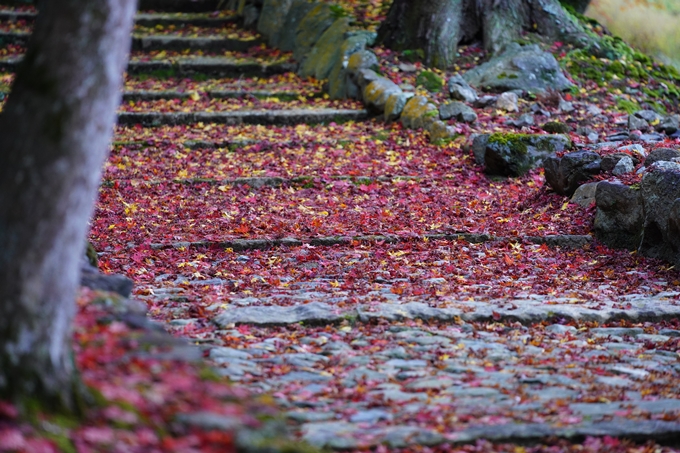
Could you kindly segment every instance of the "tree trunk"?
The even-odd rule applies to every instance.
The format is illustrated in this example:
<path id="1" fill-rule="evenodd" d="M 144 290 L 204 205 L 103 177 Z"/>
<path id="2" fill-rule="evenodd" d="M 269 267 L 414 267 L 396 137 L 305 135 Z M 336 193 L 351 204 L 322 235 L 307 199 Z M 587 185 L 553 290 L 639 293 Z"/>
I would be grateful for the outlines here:
<path id="1" fill-rule="evenodd" d="M 6 105 L 0 117 L 0 397 L 20 402 L 30 398 L 53 410 L 78 411 L 80 387 L 71 351 L 71 327 L 88 222 L 92 212 L 101 170 L 113 129 L 130 42 L 136 0 L 52 0 L 44 3 L 36 22 L 33 33 Z"/>
<path id="2" fill-rule="evenodd" d="M 453 63 L 459 42 L 472 42 L 476 38 L 482 41 L 486 51 L 493 55 L 499 53 L 506 45 L 520 37 L 522 31 L 535 31 L 554 39 L 562 39 L 571 42 L 581 42 L 586 40 L 586 35 L 581 28 L 564 10 L 558 0 L 394 0 L 385 20 L 378 29 L 378 42 L 398 51 L 419 49 L 423 51 L 427 65 L 445 69 Z"/>

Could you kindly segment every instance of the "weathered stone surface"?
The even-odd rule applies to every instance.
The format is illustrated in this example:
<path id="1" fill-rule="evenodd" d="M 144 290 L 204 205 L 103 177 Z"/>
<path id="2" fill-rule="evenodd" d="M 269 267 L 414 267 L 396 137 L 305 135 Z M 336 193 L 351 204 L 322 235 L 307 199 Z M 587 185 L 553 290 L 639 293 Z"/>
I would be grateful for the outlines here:
<path id="1" fill-rule="evenodd" d="M 478 97 L 476 92 L 461 75 L 457 74 L 448 79 L 448 88 L 451 99 L 463 101 L 470 103 L 477 101 Z"/>
<path id="2" fill-rule="evenodd" d="M 505 92 L 496 97 L 495 103 L 497 108 L 503 110 L 510 112 L 518 111 L 518 97 L 516 93 L 510 92 Z"/>
<path id="3" fill-rule="evenodd" d="M 596 213 L 594 223 L 594 230 L 599 240 L 612 247 L 623 248 L 631 250 L 636 250 L 640 244 L 642 236 L 643 218 L 643 209 L 640 191 L 629 187 L 618 182 L 603 181 L 598 184 L 596 192 Z"/>
<path id="4" fill-rule="evenodd" d="M 600 182 L 591 182 L 579 186 L 575 191 L 571 198 L 571 202 L 579 205 L 583 207 L 587 207 L 596 202 L 596 194 L 597 186 Z"/>
<path id="5" fill-rule="evenodd" d="M 345 17 L 337 20 L 322 34 L 306 56 L 299 70 L 299 74 L 304 77 L 308 77 L 312 76 L 320 80 L 326 79 L 331 72 L 335 64 L 343 59 L 342 50 L 342 46 L 345 34 L 349 29 L 349 18 Z"/>
<path id="6" fill-rule="evenodd" d="M 332 10 L 328 4 L 323 3 L 314 5 L 312 9 L 302 18 L 297 28 L 295 40 L 295 47 L 293 51 L 294 58 L 298 61 L 303 62 L 308 56 L 312 48 L 319 40 L 326 30 L 332 25 L 335 20 Z"/>
<path id="7" fill-rule="evenodd" d="M 601 170 L 604 172 L 612 172 L 621 159 L 626 158 L 632 159 L 633 166 L 639 162 L 638 159 L 627 153 L 621 152 L 616 152 L 618 153 L 609 154 L 603 157 L 600 164 Z"/>
<path id="8" fill-rule="evenodd" d="M 387 101 L 391 95 L 397 95 L 404 92 L 393 82 L 385 77 L 380 77 L 368 84 L 363 90 L 363 100 L 367 108 L 382 113 L 385 111 Z"/>
<path id="9" fill-rule="evenodd" d="M 505 123 L 519 128 L 535 125 L 534 124 L 534 115 L 530 113 L 522 114 L 519 118 L 508 121 Z"/>
<path id="10" fill-rule="evenodd" d="M 239 324 L 243 323 L 263 325 L 268 325 L 289 324 L 302 322 L 317 323 L 332 323 L 343 319 L 331 305 L 320 302 L 311 302 L 305 305 L 278 307 L 280 306 L 232 308 L 224 311 L 213 319 L 218 326 L 228 326 L 232 324 Z"/>
<path id="11" fill-rule="evenodd" d="M 579 151 L 566 154 L 562 157 L 553 154 L 547 157 L 543 162 L 545 173 L 546 183 L 550 185 L 556 193 L 567 196 L 572 196 L 580 184 L 600 172 L 600 155 L 591 151 Z"/>
<path id="12" fill-rule="evenodd" d="M 298 27 L 305 16 L 314 8 L 315 4 L 306 0 L 293 0 L 289 8 L 282 27 L 280 28 L 278 41 L 275 46 L 284 51 L 293 51 L 296 47 L 296 40 Z"/>
<path id="13" fill-rule="evenodd" d="M 485 165 L 485 159 L 486 147 L 490 134 L 476 134 L 472 139 L 471 147 L 475 161 L 478 165 Z"/>
<path id="14" fill-rule="evenodd" d="M 645 120 L 648 124 L 653 125 L 657 124 L 662 120 L 662 116 L 652 110 L 641 110 L 634 112 L 634 116 Z"/>
<path id="15" fill-rule="evenodd" d="M 359 69 L 370 68 L 377 64 L 377 57 L 372 52 L 365 50 L 365 46 L 373 42 L 376 34 L 367 32 L 354 32 L 343 41 L 340 47 L 340 54 L 338 59 L 336 59 L 328 77 L 329 88 L 328 93 L 332 99 L 341 99 L 346 97 L 357 98 L 359 94 L 358 88 L 355 82 L 350 76 L 350 65 L 354 72 Z M 350 56 L 357 54 L 353 61 L 351 66 L 350 64 Z"/>
<path id="16" fill-rule="evenodd" d="M 363 91 L 366 87 L 368 85 L 374 81 L 379 80 L 381 77 L 374 70 L 370 69 L 361 69 L 356 72 L 356 81 L 360 91 L 360 94 L 363 95 Z"/>
<path id="17" fill-rule="evenodd" d="M 424 126 L 422 119 L 422 116 L 429 114 L 429 112 L 436 112 L 432 117 L 436 117 L 437 110 L 435 105 L 429 103 L 429 99 L 424 96 L 414 96 L 406 102 L 400 118 L 401 122 L 405 127 L 414 129 Z"/>
<path id="18" fill-rule="evenodd" d="M 635 130 L 646 131 L 649 129 L 649 125 L 647 121 L 634 115 L 629 115 L 628 120 L 628 130 Z"/>
<path id="19" fill-rule="evenodd" d="M 522 175 L 532 168 L 542 165 L 544 159 L 552 153 L 560 152 L 571 146 L 571 141 L 568 136 L 559 134 L 551 135 L 517 134 L 493 134 L 488 137 L 484 155 L 485 171 L 489 174 L 505 176 L 518 176 Z"/>
<path id="20" fill-rule="evenodd" d="M 113 292 L 118 294 L 126 298 L 130 296 L 133 288 L 133 281 L 125 276 L 115 274 L 109 275 L 101 273 L 94 267 L 85 262 L 81 266 L 81 278 L 80 285 L 95 290 Z"/>
<path id="21" fill-rule="evenodd" d="M 680 151 L 676 149 L 672 148 L 658 148 L 651 151 L 644 161 L 644 166 L 649 167 L 656 162 L 661 161 L 671 161 L 676 158 L 680 158 Z"/>
<path id="22" fill-rule="evenodd" d="M 552 54 L 543 51 L 536 45 L 532 45 L 523 47 L 516 44 L 510 44 L 503 53 L 467 72 L 463 77 L 467 82 L 474 86 L 488 91 L 499 92 L 514 90 L 521 90 L 529 92 L 541 92 L 551 88 L 561 91 L 571 88 L 573 84 L 565 77 L 559 65 Z"/>
<path id="23" fill-rule="evenodd" d="M 680 128 L 680 115 L 676 114 L 675 115 L 671 115 L 663 118 L 657 126 L 656 129 L 669 135 L 676 133 Z"/>
<path id="24" fill-rule="evenodd" d="M 283 27 L 288 13 L 294 0 L 264 0 L 257 27 L 259 33 L 266 37 L 269 46 L 275 47 L 278 46 L 281 31 Z"/>
<path id="25" fill-rule="evenodd" d="M 643 200 L 645 220 L 643 227 L 643 236 L 639 251 L 645 255 L 665 259 L 674 263 L 680 263 L 680 258 L 669 245 L 674 240 L 669 229 L 669 215 L 675 202 L 680 196 L 680 164 L 673 162 L 660 161 L 651 165 L 642 178 L 641 189 L 641 195 Z"/>
<path id="26" fill-rule="evenodd" d="M 412 97 L 401 91 L 399 92 L 395 92 L 390 94 L 385 104 L 384 111 L 384 119 L 388 122 L 397 120 L 400 117 L 408 99 Z"/>
<path id="27" fill-rule="evenodd" d="M 613 175 L 617 176 L 633 172 L 635 168 L 632 158 L 629 156 L 624 156 L 617 162 L 615 166 L 612 170 Z"/>
<path id="28" fill-rule="evenodd" d="M 442 121 L 437 120 L 428 124 L 427 130 L 430 135 L 430 141 L 435 142 L 442 140 L 452 137 L 455 133 L 455 129 Z"/>
<path id="29" fill-rule="evenodd" d="M 442 105 L 439 110 L 439 115 L 442 120 L 447 120 L 453 118 L 460 122 L 471 123 L 477 120 L 477 115 L 473 109 L 462 102 L 458 101 L 452 101 Z"/>

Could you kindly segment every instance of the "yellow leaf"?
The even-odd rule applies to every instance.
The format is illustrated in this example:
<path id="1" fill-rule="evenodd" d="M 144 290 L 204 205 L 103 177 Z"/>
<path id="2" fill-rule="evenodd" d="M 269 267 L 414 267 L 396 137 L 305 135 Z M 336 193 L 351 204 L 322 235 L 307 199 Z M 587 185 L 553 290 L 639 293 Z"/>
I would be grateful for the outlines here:
<path id="1" fill-rule="evenodd" d="M 194 91 L 195 92 L 191 92 L 190 97 L 192 100 L 196 101 L 200 100 L 200 94 L 199 96 L 198 92 Z"/>

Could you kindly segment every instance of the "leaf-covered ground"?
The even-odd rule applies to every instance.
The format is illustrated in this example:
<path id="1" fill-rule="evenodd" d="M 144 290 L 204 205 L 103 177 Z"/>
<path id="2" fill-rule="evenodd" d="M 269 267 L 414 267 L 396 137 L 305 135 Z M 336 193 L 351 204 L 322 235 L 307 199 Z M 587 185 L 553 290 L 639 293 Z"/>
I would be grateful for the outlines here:
<path id="1" fill-rule="evenodd" d="M 505 315 L 525 303 L 595 310 L 631 310 L 647 299 L 674 309 L 680 300 L 680 275 L 672 266 L 590 241 L 580 248 L 554 247 L 532 240 L 557 235 L 590 235 L 594 208 L 583 208 L 547 190 L 540 169 L 517 179 L 490 180 L 474 162 L 468 147 L 472 133 L 500 132 L 542 133 L 542 124 L 553 119 L 569 124 L 577 145 L 591 141 L 576 130 L 586 126 L 602 141 L 625 125 L 626 108 L 652 106 L 674 112 L 677 104 L 660 96 L 669 79 L 609 77 L 592 82 L 573 73 L 579 88 L 564 96 L 576 110 L 561 112 L 554 95 L 520 100 L 518 113 L 477 107 L 478 120 L 472 126 L 451 121 L 459 137 L 436 146 L 422 133 L 376 119 L 355 123 L 285 126 L 195 124 L 157 127 L 117 126 L 90 232 L 104 272 L 125 274 L 135 281 L 135 295 L 172 334 L 201 346 L 193 350 L 147 329 L 134 329 L 105 309 L 112 297 L 84 290 L 79 299 L 74 340 L 77 361 L 86 383 L 102 395 L 84 423 L 38 417 L 29 423 L 19 419 L 15 406 L 0 402 L 0 451 L 212 451 L 236 451 L 238 432 L 257 431 L 283 410 L 300 438 L 320 440 L 324 434 L 318 423 L 329 422 L 353 452 L 590 452 L 639 453 L 676 451 L 651 441 L 633 442 L 622 436 L 587 436 L 582 440 L 543 439 L 530 445 L 478 440 L 461 445 L 456 436 L 470 428 L 537 424 L 571 428 L 606 421 L 675 422 L 679 416 L 678 319 L 597 322 L 553 317 L 522 324 Z M 269 77 L 183 78 L 169 70 L 126 76 L 125 91 L 188 92 L 189 98 L 126 101 L 121 111 L 183 112 L 332 107 L 361 109 L 356 101 L 332 101 L 320 94 L 322 82 L 288 73 Z M 308 307 L 319 302 L 328 303 L 345 318 L 321 325 L 295 322 L 277 326 L 219 324 L 218 317 L 244 309 Z M 133 51 L 133 61 L 168 61 L 219 55 L 241 63 L 291 62 L 291 54 L 255 45 L 247 52 Z M 377 47 L 382 73 L 444 103 L 446 91 L 419 86 L 419 76 L 427 70 L 409 53 L 399 54 Z M 386 306 L 408 307 L 412 304 L 470 314 L 482 306 L 493 308 L 489 320 L 470 322 L 377 317 Z M 250 40 L 257 35 L 233 28 L 136 26 L 143 35 L 213 36 Z M 335 13 L 353 15 L 360 26 L 375 28 L 386 12 L 386 1 L 345 1 Z M 406 428 L 438 435 L 444 445 L 400 447 L 398 430 Z M 611 62 L 573 59 L 559 44 L 552 49 L 566 67 L 611 66 Z M 474 45 L 461 49 L 460 72 L 484 60 L 484 52 Z M 539 104 L 534 126 L 517 127 L 509 123 Z M 27 31 L 29 22 L 0 23 L 0 31 Z M 0 49 L 0 56 L 20 56 L 23 47 L 9 43 Z M 212 91 L 246 92 L 235 100 L 209 96 Z M 256 240 L 280 241 L 276 247 L 243 247 Z M 350 314 L 358 308 L 379 318 L 365 322 Z M 215 371 L 193 363 L 197 352 L 209 359 Z M 2 74 L 0 84 L 6 92 L 13 75 Z M 646 147 L 678 146 L 677 138 Z M 473 233 L 484 242 L 470 242 Z"/>

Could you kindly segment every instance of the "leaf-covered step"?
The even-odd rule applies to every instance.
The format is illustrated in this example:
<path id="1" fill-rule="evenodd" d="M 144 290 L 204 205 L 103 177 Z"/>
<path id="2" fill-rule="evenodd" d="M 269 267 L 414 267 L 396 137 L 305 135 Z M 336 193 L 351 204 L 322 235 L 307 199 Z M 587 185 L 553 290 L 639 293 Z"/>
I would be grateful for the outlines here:
<path id="1" fill-rule="evenodd" d="M 282 74 L 296 70 L 297 64 L 287 61 L 268 63 L 263 63 L 254 61 L 250 62 L 227 57 L 196 57 L 190 58 L 176 59 L 172 61 L 164 60 L 153 60 L 147 61 L 131 60 L 128 65 L 128 73 L 133 75 L 146 74 L 153 76 L 168 77 L 188 77 L 195 76 L 220 78 L 225 77 L 253 76 L 262 77 L 278 74 Z M 22 58 L 20 50 L 16 55 L 0 59 L 0 72 L 15 72 Z"/>
<path id="2" fill-rule="evenodd" d="M 203 13 L 138 13 L 135 18 L 135 26 L 154 27 L 158 26 L 162 27 L 191 25 L 200 27 L 211 28 L 223 27 L 228 24 L 233 24 L 240 20 L 238 16 L 228 11 L 219 11 L 221 12 L 207 14 Z M 0 9 L 0 22 L 5 22 L 3 28 L 8 28 L 13 24 L 18 27 L 31 26 L 37 16 L 35 11 Z"/>
<path id="3" fill-rule="evenodd" d="M 324 185 L 252 188 L 242 185 L 216 185 L 208 183 L 185 184 L 174 182 L 160 184 L 138 181 L 118 181 L 113 186 L 100 188 L 99 214 L 112 220 L 125 213 L 130 226 L 117 232 L 119 239 L 136 242 L 133 238 L 142 232 L 145 237 L 163 238 L 172 237 L 174 241 L 231 240 L 241 238 L 259 238 L 349 236 L 369 234 L 394 234 L 402 236 L 429 234 L 448 234 L 462 231 L 500 236 L 530 236 L 556 234 L 587 234 L 591 222 L 577 206 L 570 207 L 575 218 L 564 216 L 559 206 L 545 207 L 542 212 L 530 208 L 518 213 L 525 201 L 524 193 L 510 195 L 495 188 L 473 190 L 465 181 L 450 180 L 428 181 L 361 181 L 356 184 L 342 180 L 327 180 Z M 186 178 L 187 169 L 175 166 L 176 178 Z"/>
<path id="4" fill-rule="evenodd" d="M 193 13 L 202 12 L 213 12 L 218 11 L 225 6 L 225 0 L 139 0 L 138 5 L 138 10 L 143 11 L 170 12 L 189 12 Z"/>
<path id="5" fill-rule="evenodd" d="M 30 33 L 28 32 L 16 31 L 18 32 L 10 32 L 0 31 L 0 45 L 5 46 L 3 45 L 11 44 L 23 46 L 27 44 L 30 37 Z"/>
<path id="6" fill-rule="evenodd" d="M 231 51 L 244 52 L 254 46 L 258 46 L 264 42 L 258 38 L 246 40 L 226 38 L 217 36 L 213 37 L 192 37 L 172 35 L 152 35 L 150 36 L 133 36 L 132 43 L 132 49 L 140 51 L 153 50 L 186 50 L 218 52 L 219 51 Z"/>
<path id="7" fill-rule="evenodd" d="M 118 117 L 118 125 L 130 125 L 139 124 L 148 127 L 166 125 L 186 125 L 196 123 L 211 123 L 232 125 L 247 124 L 276 125 L 290 125 L 304 123 L 308 124 L 332 122 L 359 121 L 368 117 L 368 112 L 364 110 L 330 109 L 291 109 L 287 110 L 245 110 L 225 112 L 175 112 L 171 113 L 149 112 L 119 112 Z"/>
<path id="8" fill-rule="evenodd" d="M 252 91 L 236 90 L 211 90 L 202 92 L 196 91 L 161 91 L 139 90 L 137 91 L 127 91 L 123 93 L 123 102 L 131 102 L 161 100 L 186 99 L 206 98 L 211 99 L 224 99 L 255 98 L 262 100 L 271 98 L 275 98 L 284 101 L 308 98 L 314 98 L 321 97 L 323 93 L 317 92 L 310 95 L 299 92 L 277 91 L 268 91 L 256 90 Z"/>

